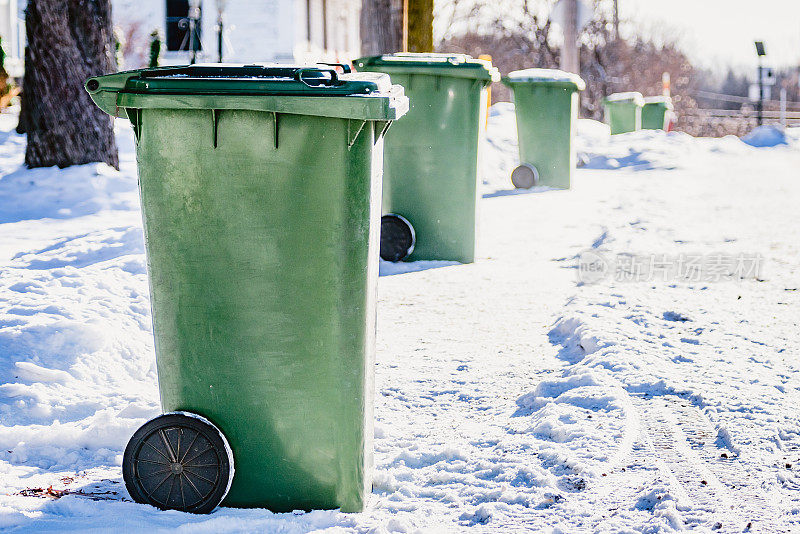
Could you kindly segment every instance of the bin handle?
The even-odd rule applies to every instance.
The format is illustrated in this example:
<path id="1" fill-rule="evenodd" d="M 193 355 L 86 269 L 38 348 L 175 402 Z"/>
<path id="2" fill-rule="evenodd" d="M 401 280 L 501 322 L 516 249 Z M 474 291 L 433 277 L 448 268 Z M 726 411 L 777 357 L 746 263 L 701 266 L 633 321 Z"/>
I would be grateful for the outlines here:
<path id="1" fill-rule="evenodd" d="M 341 67 L 344 74 L 347 74 L 352 72 L 352 68 L 349 64 L 341 63 L 318 62 L 317 64 L 322 65 L 324 65 L 336 67 Z"/>
<path id="2" fill-rule="evenodd" d="M 335 69 L 302 68 L 297 70 L 295 73 L 295 79 L 300 82 L 309 87 L 315 87 L 323 85 L 328 86 L 336 85 L 339 83 L 338 74 Z M 330 78 L 315 78 L 314 80 L 318 81 L 321 83 L 313 84 L 309 83 L 303 75 L 307 73 L 329 73 Z"/>

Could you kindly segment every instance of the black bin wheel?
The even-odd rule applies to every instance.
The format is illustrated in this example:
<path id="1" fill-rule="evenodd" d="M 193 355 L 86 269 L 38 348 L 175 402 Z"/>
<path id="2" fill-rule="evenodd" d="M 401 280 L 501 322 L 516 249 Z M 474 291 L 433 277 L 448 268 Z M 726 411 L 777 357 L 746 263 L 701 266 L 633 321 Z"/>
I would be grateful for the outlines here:
<path id="1" fill-rule="evenodd" d="M 539 174 L 537 169 L 533 165 L 525 164 L 521 164 L 512 171 L 511 178 L 512 184 L 519 189 L 529 189 L 539 184 Z"/>
<path id="2" fill-rule="evenodd" d="M 221 503 L 230 488 L 234 472 L 233 458 L 226 439 L 219 429 L 205 418 L 184 412 L 175 412 L 159 416 L 146 423 L 136 431 L 126 447 L 123 458 L 123 476 L 127 489 L 134 501 L 143 504 L 149 504 L 161 509 L 171 509 L 194 513 L 209 513 Z"/>
<path id="3" fill-rule="evenodd" d="M 394 214 L 388 214 L 381 217 L 380 250 L 380 257 L 386 261 L 395 262 L 401 261 L 407 257 L 413 252 L 415 244 L 415 232 L 413 227 L 409 221 L 400 215 Z"/>

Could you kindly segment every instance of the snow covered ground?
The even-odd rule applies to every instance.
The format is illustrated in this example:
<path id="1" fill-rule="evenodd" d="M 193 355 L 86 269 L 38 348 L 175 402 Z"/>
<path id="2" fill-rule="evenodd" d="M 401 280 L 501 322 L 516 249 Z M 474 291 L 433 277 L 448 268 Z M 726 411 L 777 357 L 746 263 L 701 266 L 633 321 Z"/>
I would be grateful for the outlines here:
<path id="1" fill-rule="evenodd" d="M 768 130 L 750 139 L 759 149 L 734 138 L 695 139 L 685 135 L 644 132 L 611 137 L 604 125 L 581 120 L 578 142 L 581 165 L 571 191 L 512 191 L 508 177 L 517 157 L 513 106 L 498 103 L 491 112 L 481 206 L 481 254 L 476 264 L 425 263 L 381 266 L 377 359 L 375 484 L 368 510 L 359 515 L 325 511 L 291 514 L 221 508 L 207 517 L 158 510 L 129 502 L 120 475 L 121 452 L 134 429 L 159 412 L 132 138 L 128 124 L 117 122 L 122 172 L 97 163 L 63 170 L 21 168 L 25 139 L 13 133 L 14 117 L 0 115 L 0 530 L 35 532 L 101 531 L 282 532 L 670 532 L 690 529 L 713 532 L 800 532 L 800 381 L 798 353 L 800 306 L 800 132 L 790 131 L 785 139 Z"/>

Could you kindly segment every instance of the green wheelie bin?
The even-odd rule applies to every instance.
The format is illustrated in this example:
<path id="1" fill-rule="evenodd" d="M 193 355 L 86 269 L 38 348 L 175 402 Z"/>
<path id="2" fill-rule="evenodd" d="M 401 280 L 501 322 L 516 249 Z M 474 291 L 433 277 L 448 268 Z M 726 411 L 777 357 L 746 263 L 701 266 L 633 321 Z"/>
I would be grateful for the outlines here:
<path id="1" fill-rule="evenodd" d="M 513 90 L 519 145 L 520 165 L 512 171 L 511 179 L 514 187 L 526 189 L 538 185 L 569 189 L 576 158 L 574 140 L 579 104 L 579 91 L 585 90 L 585 83 L 578 75 L 558 70 L 532 68 L 511 72 L 503 79 L 503 83 Z"/>
<path id="2" fill-rule="evenodd" d="M 401 53 L 357 59 L 354 63 L 357 70 L 388 73 L 394 83 L 402 85 L 410 100 L 410 112 L 388 132 L 385 142 L 383 209 L 384 214 L 381 227 L 381 256 L 387 260 L 449 260 L 469 263 L 475 260 L 479 159 L 479 146 L 485 131 L 487 107 L 487 86 L 500 79 L 497 70 L 487 61 L 460 54 L 425 54 Z"/>
<path id="3" fill-rule="evenodd" d="M 674 109 L 671 98 L 667 96 L 656 96 L 652 97 L 645 97 L 641 115 L 641 129 L 667 130 L 668 124 L 672 110 Z"/>
<path id="4" fill-rule="evenodd" d="M 605 118 L 610 127 L 612 135 L 631 132 L 641 129 L 641 122 L 642 108 L 644 104 L 644 100 L 640 92 L 627 92 L 625 93 L 617 93 L 607 96 L 604 101 L 605 113 Z"/>
<path id="5" fill-rule="evenodd" d="M 165 414 L 146 423 L 130 439 L 123 458 L 123 476 L 132 499 L 162 508 L 206 513 L 219 504 L 234 507 L 264 507 L 279 513 L 303 508 L 360 511 L 371 489 L 374 340 L 381 185 L 382 136 L 391 122 L 404 114 L 408 104 L 400 86 L 392 86 L 388 75 L 344 73 L 325 67 L 211 64 L 124 72 L 89 79 L 85 86 L 96 104 L 109 114 L 129 118 L 135 132 L 161 403 Z"/>

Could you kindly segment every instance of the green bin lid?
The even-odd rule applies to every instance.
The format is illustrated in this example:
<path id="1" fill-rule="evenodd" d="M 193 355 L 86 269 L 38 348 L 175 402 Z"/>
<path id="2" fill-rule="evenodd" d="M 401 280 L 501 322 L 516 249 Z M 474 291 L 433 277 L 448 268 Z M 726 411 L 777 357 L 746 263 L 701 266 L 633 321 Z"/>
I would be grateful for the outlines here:
<path id="1" fill-rule="evenodd" d="M 654 96 L 650 97 L 644 97 L 644 105 L 657 105 L 662 106 L 669 110 L 674 109 L 673 103 L 671 97 L 667 96 Z"/>
<path id="2" fill-rule="evenodd" d="M 510 86 L 513 84 L 526 84 L 545 85 L 559 87 L 581 91 L 585 89 L 586 85 L 584 81 L 579 75 L 560 70 L 554 69 L 529 68 L 528 69 L 513 71 L 503 78 L 503 84 Z"/>
<path id="3" fill-rule="evenodd" d="M 474 58 L 465 54 L 409 53 L 396 53 L 362 58 L 352 61 L 357 70 L 374 70 L 389 73 L 408 73 L 433 75 L 475 79 L 491 82 L 500 80 L 499 71 L 488 61 Z"/>
<path id="4" fill-rule="evenodd" d="M 84 85 L 96 104 L 111 115 L 117 115 L 120 108 L 254 109 L 279 112 L 380 120 L 392 120 L 404 114 L 408 104 L 401 86 L 392 85 L 388 75 L 377 73 L 351 73 L 348 65 L 340 65 L 345 73 L 340 75 L 332 65 L 299 66 L 264 64 L 243 65 L 225 64 L 197 64 L 186 66 L 157 68 L 129 71 L 90 78 Z M 327 98 L 324 103 L 308 104 L 310 100 Z M 365 99 L 359 103 L 353 102 L 353 98 Z M 384 105 L 381 113 L 381 99 Z"/>
<path id="5" fill-rule="evenodd" d="M 644 106 L 644 99 L 641 93 L 637 92 L 623 92 L 621 93 L 615 93 L 608 96 L 603 101 L 610 104 L 623 103 L 635 104 L 639 106 Z"/>

